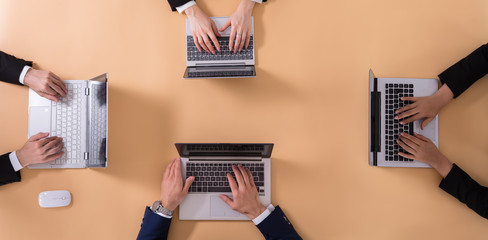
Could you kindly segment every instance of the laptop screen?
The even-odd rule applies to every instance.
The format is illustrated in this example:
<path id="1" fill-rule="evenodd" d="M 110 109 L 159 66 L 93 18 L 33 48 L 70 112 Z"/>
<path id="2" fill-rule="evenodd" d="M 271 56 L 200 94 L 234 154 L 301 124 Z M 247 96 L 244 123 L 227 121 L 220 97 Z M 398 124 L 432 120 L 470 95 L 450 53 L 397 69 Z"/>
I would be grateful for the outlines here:
<path id="1" fill-rule="evenodd" d="M 268 144 L 243 144 L 221 143 L 176 143 L 175 145 L 181 157 L 200 156 L 259 156 L 265 158 L 270 158 L 271 154 L 274 144 L 266 143 Z"/>

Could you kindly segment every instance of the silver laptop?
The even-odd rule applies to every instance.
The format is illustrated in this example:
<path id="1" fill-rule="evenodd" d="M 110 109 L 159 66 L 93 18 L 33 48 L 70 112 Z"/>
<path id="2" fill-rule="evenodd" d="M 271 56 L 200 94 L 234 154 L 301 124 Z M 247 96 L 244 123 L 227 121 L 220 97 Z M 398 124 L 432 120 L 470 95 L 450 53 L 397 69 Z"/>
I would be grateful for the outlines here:
<path id="1" fill-rule="evenodd" d="M 187 196 L 180 205 L 179 216 L 180 220 L 250 220 L 247 216 L 241 214 L 233 210 L 224 202 L 219 198 L 219 194 L 224 194 L 232 198 L 232 194 L 225 174 L 230 173 L 235 177 L 232 169 L 232 165 L 240 164 L 250 169 L 258 191 L 261 202 L 265 207 L 271 203 L 271 186 L 270 169 L 271 165 L 270 160 L 273 144 L 240 144 L 178 143 L 175 144 L 181 158 L 182 164 L 182 172 L 183 180 L 190 176 L 195 176 L 195 180 L 192 185 Z"/>
<path id="2" fill-rule="evenodd" d="M 221 51 L 217 51 L 214 45 L 215 54 L 205 52 L 203 49 L 200 53 L 194 43 L 194 42 L 189 21 L 186 19 L 186 63 L 187 67 L 184 76 L 185 79 L 211 78 L 236 78 L 255 77 L 256 75 L 255 69 L 254 38 L 254 25 L 252 21 L 252 31 L 249 46 L 246 50 L 245 45 L 241 51 L 241 52 L 234 53 L 233 51 L 229 51 L 229 39 L 231 27 L 220 33 L 222 37 L 217 37 Z M 229 17 L 213 17 L 212 20 L 216 23 L 217 29 L 220 29 L 226 22 Z"/>
<path id="3" fill-rule="evenodd" d="M 410 134 L 417 133 L 422 135 L 432 140 L 438 147 L 438 116 L 425 127 L 422 131 L 420 127 L 421 119 L 412 123 L 404 125 L 399 124 L 400 120 L 395 120 L 395 111 L 400 108 L 409 104 L 400 100 L 401 97 L 416 97 L 429 96 L 435 93 L 439 87 L 436 79 L 419 79 L 397 78 L 376 78 L 370 69 L 369 76 L 369 165 L 373 166 L 392 167 L 414 167 L 429 168 L 430 165 L 420 162 L 404 158 L 398 155 L 398 152 L 405 152 L 396 142 L 400 133 L 405 132 Z"/>
<path id="4" fill-rule="evenodd" d="M 60 158 L 43 164 L 30 165 L 29 168 L 37 169 L 54 168 L 73 168 L 106 167 L 107 163 L 108 116 L 108 74 L 103 74 L 90 80 L 68 80 L 64 81 L 68 90 L 67 96 L 60 99 L 58 103 L 46 99 L 40 96 L 30 88 L 29 93 L 29 120 L 28 133 L 29 137 L 40 132 L 49 132 L 51 136 L 63 137 L 64 149 L 65 154 Z"/>

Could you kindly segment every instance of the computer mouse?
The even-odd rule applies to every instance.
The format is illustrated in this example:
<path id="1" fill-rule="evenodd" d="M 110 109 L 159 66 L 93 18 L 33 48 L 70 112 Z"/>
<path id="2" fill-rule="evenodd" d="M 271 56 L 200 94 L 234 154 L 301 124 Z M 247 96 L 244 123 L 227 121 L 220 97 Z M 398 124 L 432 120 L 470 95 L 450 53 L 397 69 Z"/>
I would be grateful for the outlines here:
<path id="1" fill-rule="evenodd" d="M 40 207 L 46 208 L 61 207 L 67 206 L 70 204 L 71 200 L 71 195 L 69 191 L 63 190 L 59 190 L 57 191 L 45 191 L 40 193 L 39 195 L 39 199 L 38 199 Z"/>

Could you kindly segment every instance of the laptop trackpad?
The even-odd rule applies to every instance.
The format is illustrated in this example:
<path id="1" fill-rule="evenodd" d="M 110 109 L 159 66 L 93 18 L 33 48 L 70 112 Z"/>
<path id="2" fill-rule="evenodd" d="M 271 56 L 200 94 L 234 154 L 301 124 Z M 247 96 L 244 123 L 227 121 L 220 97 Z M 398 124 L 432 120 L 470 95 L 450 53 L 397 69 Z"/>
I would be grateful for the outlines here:
<path id="1" fill-rule="evenodd" d="M 50 107 L 35 106 L 37 107 L 30 107 L 29 110 L 29 137 L 38 133 L 42 132 L 47 133 L 45 132 L 50 133 L 50 129 L 51 109 Z"/>
<path id="2" fill-rule="evenodd" d="M 210 215 L 213 217 L 237 217 L 241 215 L 237 212 L 233 210 L 223 201 L 217 196 L 211 196 L 210 199 Z"/>

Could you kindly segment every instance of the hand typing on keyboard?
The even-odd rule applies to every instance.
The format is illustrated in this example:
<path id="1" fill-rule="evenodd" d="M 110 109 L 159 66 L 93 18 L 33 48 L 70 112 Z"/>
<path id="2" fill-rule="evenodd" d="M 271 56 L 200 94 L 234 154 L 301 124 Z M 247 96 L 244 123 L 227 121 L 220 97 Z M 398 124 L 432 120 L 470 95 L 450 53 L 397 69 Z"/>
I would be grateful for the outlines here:
<path id="1" fill-rule="evenodd" d="M 16 151 L 17 158 L 22 166 L 23 167 L 33 164 L 44 163 L 54 160 L 61 157 L 65 153 L 60 150 L 64 147 L 63 146 L 62 138 L 54 136 L 49 138 L 49 133 L 38 133 L 30 138 L 24 145 L 21 149 Z"/>
<path id="2" fill-rule="evenodd" d="M 68 91 L 64 83 L 58 76 L 51 72 L 47 71 L 38 70 L 31 68 L 27 71 L 24 80 L 24 84 L 32 89 L 41 96 L 50 100 L 58 102 L 60 97 L 64 97 L 67 95 Z"/>
<path id="3" fill-rule="evenodd" d="M 425 118 L 420 126 L 422 130 L 431 122 L 442 108 L 450 102 L 453 98 L 453 93 L 445 83 L 435 94 L 431 96 L 421 97 L 404 97 L 400 99 L 403 101 L 408 101 L 413 102 L 408 105 L 397 110 L 395 113 L 396 114 L 395 119 L 404 119 L 399 123 L 406 124 Z"/>
<path id="4" fill-rule="evenodd" d="M 212 41 L 217 50 L 220 51 L 220 46 L 218 42 L 216 36 L 220 37 L 220 34 L 217 29 L 215 22 L 208 17 L 196 4 L 186 9 L 185 13 L 188 17 L 191 27 L 194 42 L 198 50 L 201 52 L 203 47 L 206 52 L 210 52 L 215 55 L 215 50 L 212 45 Z"/>
<path id="5" fill-rule="evenodd" d="M 234 210 L 240 213 L 245 215 L 251 219 L 255 219 L 257 217 L 267 209 L 263 206 L 260 200 L 258 192 L 251 173 L 249 169 L 245 168 L 241 165 L 238 166 L 234 165 L 232 167 L 234 173 L 237 180 L 237 184 L 236 182 L 230 173 L 227 174 L 227 178 L 232 192 L 233 198 L 232 199 L 225 195 L 218 195 L 222 200 Z"/>
<path id="6" fill-rule="evenodd" d="M 254 1 L 245 0 L 241 2 L 236 10 L 228 20 L 219 30 L 221 32 L 225 31 L 231 25 L 231 31 L 229 43 L 229 49 L 235 53 L 238 51 L 240 52 L 243 48 L 243 47 L 248 48 L 252 31 L 252 11 L 255 4 Z"/>
<path id="7" fill-rule="evenodd" d="M 196 177 L 192 176 L 187 178 L 184 184 L 183 184 L 181 172 L 181 159 L 177 158 L 173 159 L 166 169 L 163 175 L 163 179 L 161 185 L 161 205 L 165 208 L 172 211 L 181 203 L 188 193 L 188 190 Z"/>

